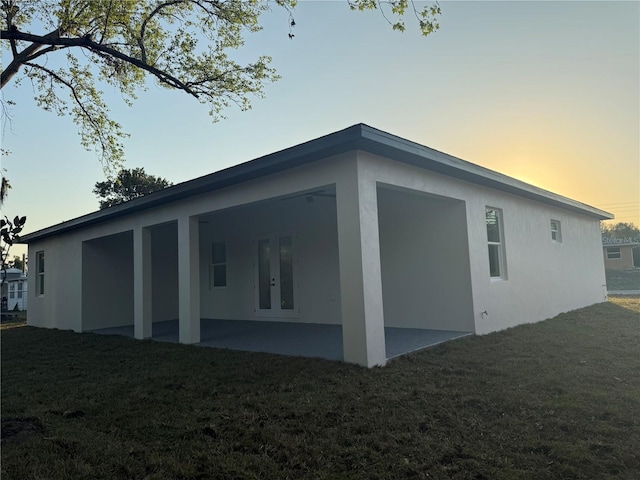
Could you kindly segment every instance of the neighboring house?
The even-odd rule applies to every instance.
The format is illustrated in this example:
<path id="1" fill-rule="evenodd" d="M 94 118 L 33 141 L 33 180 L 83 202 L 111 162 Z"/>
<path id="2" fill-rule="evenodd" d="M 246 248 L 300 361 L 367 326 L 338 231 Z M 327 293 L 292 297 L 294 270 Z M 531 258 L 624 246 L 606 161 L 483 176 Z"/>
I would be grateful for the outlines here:
<path id="1" fill-rule="evenodd" d="M 607 237 L 602 237 L 602 243 L 604 258 L 605 269 L 618 270 L 624 270 L 640 268 L 640 238 L 636 237 L 623 238 Z"/>
<path id="2" fill-rule="evenodd" d="M 611 214 L 360 123 L 347 129 L 99 211 L 21 237 L 35 265 L 29 277 L 29 325 L 83 331 L 130 325 L 137 339 L 151 337 L 153 323 L 177 318 L 179 342 L 190 344 L 201 342 L 201 319 L 250 320 L 341 325 L 343 360 L 367 366 L 382 365 L 387 362 L 386 327 L 456 331 L 482 334 L 529 322 L 539 321 L 567 311 L 607 300 L 599 221 L 612 218 Z"/>
<path id="3" fill-rule="evenodd" d="M 16 309 L 22 311 L 27 309 L 27 277 L 22 270 L 15 268 L 8 268 L 6 271 L 6 279 L 2 286 L 2 290 L 1 294 L 2 298 L 3 309 L 11 311 Z M 3 270 L 0 275 L 5 276 L 5 272 Z"/>

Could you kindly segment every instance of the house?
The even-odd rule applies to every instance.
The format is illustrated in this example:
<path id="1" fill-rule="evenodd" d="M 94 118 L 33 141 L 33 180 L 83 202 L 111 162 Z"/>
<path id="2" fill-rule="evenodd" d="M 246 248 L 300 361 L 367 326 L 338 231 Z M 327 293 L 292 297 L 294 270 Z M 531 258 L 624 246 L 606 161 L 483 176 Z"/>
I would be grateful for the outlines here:
<path id="1" fill-rule="evenodd" d="M 618 270 L 628 270 L 636 268 L 640 268 L 640 237 L 632 237 L 620 238 L 603 236 L 602 241 L 605 269 Z"/>
<path id="2" fill-rule="evenodd" d="M 1 271 L 0 273 L 5 279 L 2 285 L 2 290 L 1 294 L 2 300 L 2 311 L 9 311 L 18 310 L 23 311 L 27 309 L 27 276 L 23 271 L 17 268 L 7 268 L 6 271 Z"/>
<path id="3" fill-rule="evenodd" d="M 227 338 L 245 337 L 235 348 L 251 348 L 252 342 L 285 340 L 322 357 L 338 347 L 340 359 L 366 366 L 384 365 L 389 358 L 418 347 L 421 333 L 449 338 L 467 334 L 483 334 L 552 317 L 556 314 L 607 300 L 599 220 L 612 218 L 611 214 L 360 123 L 308 142 L 23 236 L 36 267 L 29 277 L 29 325 L 72 330 L 126 332 L 138 339 L 170 337 L 188 345 L 212 340 L 223 326 Z"/>

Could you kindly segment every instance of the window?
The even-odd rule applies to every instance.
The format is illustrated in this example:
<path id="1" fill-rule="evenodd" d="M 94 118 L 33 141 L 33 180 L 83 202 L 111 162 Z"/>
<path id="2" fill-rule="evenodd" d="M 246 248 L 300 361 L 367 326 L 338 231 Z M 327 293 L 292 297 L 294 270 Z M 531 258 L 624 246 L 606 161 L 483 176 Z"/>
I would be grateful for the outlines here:
<path id="1" fill-rule="evenodd" d="M 44 295 L 45 275 L 44 251 L 36 252 L 36 294 L 40 296 Z"/>
<path id="2" fill-rule="evenodd" d="M 550 222 L 551 230 L 551 237 L 553 241 L 560 242 L 562 241 L 561 232 L 561 228 L 560 221 L 555 220 L 551 220 Z"/>
<path id="3" fill-rule="evenodd" d="M 491 278 L 502 279 L 506 279 L 506 265 L 504 247 L 504 241 L 502 229 L 502 211 L 498 209 L 486 207 L 486 221 L 490 275 Z"/>
<path id="4" fill-rule="evenodd" d="M 225 287 L 227 283 L 226 254 L 226 247 L 225 242 L 214 242 L 212 245 L 212 249 L 211 256 L 212 260 L 210 282 L 210 286 L 215 287 Z"/>
<path id="5" fill-rule="evenodd" d="M 10 289 L 9 298 L 11 298 L 11 299 L 15 298 L 15 290 L 16 286 L 15 283 L 11 283 L 10 285 Z"/>
<path id="6" fill-rule="evenodd" d="M 606 250 L 607 255 L 607 259 L 619 259 L 621 258 L 621 254 L 620 247 L 607 247 Z"/>
<path id="7" fill-rule="evenodd" d="M 23 281 L 19 281 L 18 284 L 17 297 L 19 298 L 23 298 Z"/>

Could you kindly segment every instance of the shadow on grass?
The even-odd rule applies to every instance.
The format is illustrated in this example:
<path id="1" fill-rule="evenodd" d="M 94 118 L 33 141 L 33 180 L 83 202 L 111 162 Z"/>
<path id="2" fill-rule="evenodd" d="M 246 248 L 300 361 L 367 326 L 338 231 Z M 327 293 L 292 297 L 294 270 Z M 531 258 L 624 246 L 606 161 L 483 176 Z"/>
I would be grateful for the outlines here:
<path id="1" fill-rule="evenodd" d="M 564 314 L 553 319 L 484 336 L 466 338 L 397 359 L 384 368 L 370 369 L 324 360 L 239 352 L 27 327 L 2 330 L 2 428 L 28 430 L 19 440 L 3 443 L 1 472 L 4 478 L 232 478 L 386 479 L 425 478 L 547 479 L 638 478 L 640 463 L 637 451 L 640 440 L 640 370 L 638 313 L 640 298 L 621 305 L 617 300 Z"/>

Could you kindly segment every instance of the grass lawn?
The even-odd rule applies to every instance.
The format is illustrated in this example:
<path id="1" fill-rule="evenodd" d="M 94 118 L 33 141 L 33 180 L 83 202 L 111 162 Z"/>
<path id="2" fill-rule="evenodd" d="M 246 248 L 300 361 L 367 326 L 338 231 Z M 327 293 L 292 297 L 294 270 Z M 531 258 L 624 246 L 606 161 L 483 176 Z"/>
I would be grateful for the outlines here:
<path id="1" fill-rule="evenodd" d="M 626 271 L 624 270 L 614 270 L 606 269 L 606 281 L 608 290 L 640 290 L 640 269 Z"/>
<path id="2" fill-rule="evenodd" d="M 465 338 L 392 361 L 386 368 L 368 369 L 329 361 L 247 353 L 9 325 L 2 325 L 2 478 L 131 479 L 449 479 L 640 479 L 640 298 L 614 298 L 610 302 L 568 313 L 538 324 L 522 326 L 491 335 Z"/>

